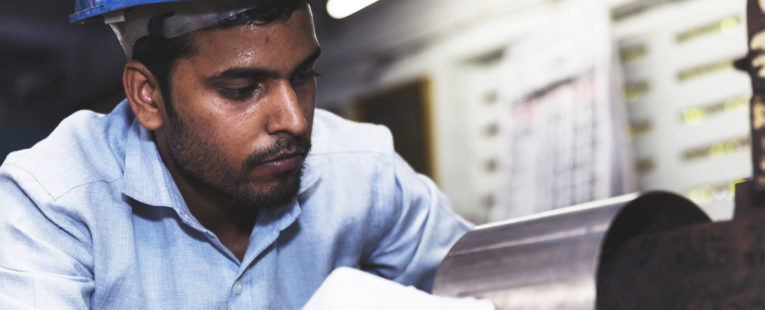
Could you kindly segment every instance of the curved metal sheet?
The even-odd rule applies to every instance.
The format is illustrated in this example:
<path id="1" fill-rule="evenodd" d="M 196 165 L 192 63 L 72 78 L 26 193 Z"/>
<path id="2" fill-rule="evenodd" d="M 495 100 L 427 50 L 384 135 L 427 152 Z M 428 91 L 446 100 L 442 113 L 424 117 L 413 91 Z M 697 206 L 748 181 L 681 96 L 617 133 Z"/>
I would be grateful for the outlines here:
<path id="1" fill-rule="evenodd" d="M 692 203 L 684 198 L 670 193 L 656 192 L 639 196 L 633 194 L 556 210 L 531 216 L 478 227 L 459 240 L 447 255 L 438 271 L 434 285 L 434 294 L 459 297 L 470 296 L 492 300 L 499 309 L 595 309 L 596 301 L 598 264 L 602 255 L 634 235 L 657 232 L 690 224 L 710 221 L 706 215 Z"/>

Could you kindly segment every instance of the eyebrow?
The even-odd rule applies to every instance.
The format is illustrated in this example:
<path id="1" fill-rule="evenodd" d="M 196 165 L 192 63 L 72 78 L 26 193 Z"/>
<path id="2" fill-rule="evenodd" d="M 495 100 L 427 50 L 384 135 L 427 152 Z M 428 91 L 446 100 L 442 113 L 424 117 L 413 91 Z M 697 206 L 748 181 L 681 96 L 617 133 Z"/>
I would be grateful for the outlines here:
<path id="1" fill-rule="evenodd" d="M 270 78 L 279 78 L 280 76 L 279 72 L 272 70 L 259 68 L 241 67 L 235 67 L 228 69 L 209 78 L 208 80 L 212 81 L 221 79 L 252 78 L 261 78 L 265 77 Z M 297 66 L 290 74 L 291 77 L 295 72 L 316 61 L 319 57 L 322 51 L 320 47 L 316 47 L 316 49 Z"/>

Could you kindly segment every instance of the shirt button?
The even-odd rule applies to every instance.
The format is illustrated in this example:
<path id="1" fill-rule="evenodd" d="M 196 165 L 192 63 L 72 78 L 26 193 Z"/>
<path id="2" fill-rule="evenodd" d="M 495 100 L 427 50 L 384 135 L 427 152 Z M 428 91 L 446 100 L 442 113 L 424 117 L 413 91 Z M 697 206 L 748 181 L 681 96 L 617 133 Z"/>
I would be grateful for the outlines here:
<path id="1" fill-rule="evenodd" d="M 242 291 L 243 286 L 241 282 L 237 281 L 234 285 L 234 291 L 236 294 L 240 294 Z"/>

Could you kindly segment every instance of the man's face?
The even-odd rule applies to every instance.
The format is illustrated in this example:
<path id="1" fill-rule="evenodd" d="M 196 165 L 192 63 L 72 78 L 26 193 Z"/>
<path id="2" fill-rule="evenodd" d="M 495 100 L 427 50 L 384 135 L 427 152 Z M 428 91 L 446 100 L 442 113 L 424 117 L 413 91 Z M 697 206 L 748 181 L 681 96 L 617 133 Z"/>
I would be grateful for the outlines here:
<path id="1" fill-rule="evenodd" d="M 222 29 L 205 30 L 192 35 L 196 53 L 178 60 L 171 75 L 170 95 L 173 112 L 167 119 L 167 126 L 157 134 L 163 134 L 165 147 L 181 175 L 181 182 L 205 187 L 219 193 L 243 206 L 268 207 L 284 203 L 296 195 L 304 158 L 309 150 L 316 90 L 316 76 L 314 66 L 319 50 L 309 9 L 304 6 L 295 11 L 287 21 L 278 20 L 262 26 L 251 25 Z"/>

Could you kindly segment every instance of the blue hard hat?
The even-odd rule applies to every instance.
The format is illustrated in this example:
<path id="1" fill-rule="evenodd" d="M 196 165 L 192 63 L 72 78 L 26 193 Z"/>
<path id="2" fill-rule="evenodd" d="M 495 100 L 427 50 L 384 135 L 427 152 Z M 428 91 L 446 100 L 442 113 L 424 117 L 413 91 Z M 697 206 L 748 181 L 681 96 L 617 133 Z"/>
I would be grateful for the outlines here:
<path id="1" fill-rule="evenodd" d="M 127 57 L 131 58 L 134 45 L 137 40 L 148 35 L 155 35 L 170 39 L 201 28 L 222 20 L 233 17 L 255 7 L 260 1 L 252 0 L 93 0 L 75 0 L 75 12 L 70 15 L 70 22 L 79 22 L 96 18 L 100 16 L 104 18 L 104 22 L 109 25 L 115 33 Z M 157 21 L 157 17 L 163 17 L 156 23 L 152 27 L 152 23 Z"/>
<path id="2" fill-rule="evenodd" d="M 74 8 L 75 12 L 68 17 L 71 23 L 83 21 L 92 18 L 108 13 L 135 6 L 151 4 L 188 1 L 190 0 L 74 0 Z"/>

